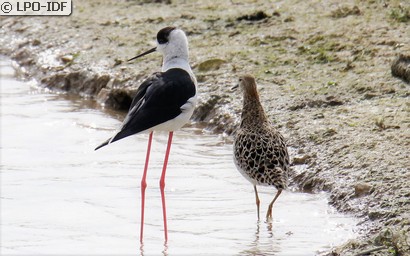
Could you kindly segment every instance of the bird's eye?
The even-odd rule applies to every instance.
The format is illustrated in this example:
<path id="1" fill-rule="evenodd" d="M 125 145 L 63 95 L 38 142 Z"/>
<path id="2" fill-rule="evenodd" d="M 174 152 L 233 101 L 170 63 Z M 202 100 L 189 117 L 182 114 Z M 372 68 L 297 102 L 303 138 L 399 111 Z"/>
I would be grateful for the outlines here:
<path id="1" fill-rule="evenodd" d="M 242 78 L 239 78 L 239 82 L 242 82 Z"/>
<path id="2" fill-rule="evenodd" d="M 164 44 L 168 42 L 168 39 L 166 38 L 159 38 L 158 41 L 159 44 Z"/>

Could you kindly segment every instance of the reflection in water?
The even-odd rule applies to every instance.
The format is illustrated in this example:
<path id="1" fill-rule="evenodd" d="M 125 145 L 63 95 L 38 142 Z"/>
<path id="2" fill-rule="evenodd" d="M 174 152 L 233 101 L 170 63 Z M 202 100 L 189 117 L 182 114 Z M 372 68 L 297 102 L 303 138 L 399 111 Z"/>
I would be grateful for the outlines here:
<path id="1" fill-rule="evenodd" d="M 1 175 L 1 252 L 5 254 L 48 254 L 52 255 L 68 253 L 81 255 L 114 254 L 134 254 L 147 255 L 293 255 L 312 255 L 318 250 L 325 250 L 350 238 L 355 221 L 343 215 L 337 214 L 328 206 L 325 194 L 309 194 L 284 192 L 275 204 L 273 223 L 257 223 L 255 228 L 255 213 L 253 188 L 237 173 L 232 160 L 232 146 L 214 135 L 207 135 L 191 126 L 176 133 L 168 167 L 166 192 L 167 196 L 169 239 L 167 244 L 163 243 L 161 200 L 158 185 L 167 138 L 167 134 L 155 133 L 147 181 L 144 245 L 139 248 L 140 194 L 140 183 L 145 155 L 147 135 L 139 135 L 115 143 L 100 151 L 93 151 L 96 145 L 111 135 L 120 124 L 121 114 L 113 113 L 118 119 L 85 105 L 83 100 L 73 97 L 68 101 L 66 96 L 42 93 L 26 84 L 12 79 L 10 69 L 0 62 L 1 72 Z M 267 207 L 275 191 L 271 188 L 260 188 L 261 210 Z"/>
<path id="2" fill-rule="evenodd" d="M 267 237 L 272 238 L 273 238 L 272 223 L 273 222 L 267 222 L 266 225 L 267 223 L 267 228 L 269 236 Z"/>
<path id="3" fill-rule="evenodd" d="M 168 256 L 168 246 L 167 242 L 164 242 L 162 254 L 165 256 Z M 139 249 L 140 247 L 140 256 L 144 256 L 145 255 L 144 250 L 144 243 L 141 243 Z"/>
<path id="4" fill-rule="evenodd" d="M 164 242 L 162 253 L 164 256 L 168 256 L 168 246 L 167 242 Z M 144 254 L 144 250 L 143 246 L 144 248 L 143 242 L 140 246 L 140 255 L 142 256 L 146 255 Z"/>
<path id="5" fill-rule="evenodd" d="M 163 249 L 162 253 L 164 256 L 168 256 L 168 246 L 166 241 L 164 244 L 164 251 Z"/>
<path id="6" fill-rule="evenodd" d="M 249 244 L 249 248 L 237 254 L 240 255 L 267 255 L 265 256 L 273 255 L 277 255 L 280 250 L 279 242 L 275 239 L 272 230 L 272 222 L 264 222 L 256 221 L 256 229 L 254 239 L 250 245 Z M 260 233 L 261 225 L 266 227 L 266 233 Z"/>

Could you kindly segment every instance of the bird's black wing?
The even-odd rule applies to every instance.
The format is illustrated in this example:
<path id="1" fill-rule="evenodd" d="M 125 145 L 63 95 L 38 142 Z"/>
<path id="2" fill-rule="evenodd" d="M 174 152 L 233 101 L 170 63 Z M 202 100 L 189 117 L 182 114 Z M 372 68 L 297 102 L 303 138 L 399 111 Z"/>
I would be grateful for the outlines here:
<path id="1" fill-rule="evenodd" d="M 122 126 L 125 126 L 124 125 L 131 114 L 132 113 L 136 111 L 141 105 L 144 99 L 144 97 L 148 88 L 161 76 L 161 72 L 155 72 L 140 85 L 133 99 L 125 119 Z M 109 144 L 111 141 L 113 137 L 111 137 L 94 149 L 96 150 Z M 124 128 L 122 127 L 119 129 L 120 131 Z"/>
<path id="2" fill-rule="evenodd" d="M 161 77 L 161 72 L 158 72 L 154 73 L 141 84 L 138 89 L 133 99 L 128 112 L 130 112 L 134 109 L 136 108 L 137 109 L 139 108 L 142 102 L 142 100 L 145 95 L 148 88 L 157 80 Z"/>
<path id="3" fill-rule="evenodd" d="M 196 91 L 194 82 L 188 73 L 181 69 L 171 69 L 166 72 L 156 73 L 141 84 L 132 103 L 129 111 L 121 127 L 119 132 L 110 139 L 99 146 L 96 150 L 110 143 L 126 137 L 143 131 L 172 119 L 182 113 L 181 108 L 189 99 L 195 95 Z"/>

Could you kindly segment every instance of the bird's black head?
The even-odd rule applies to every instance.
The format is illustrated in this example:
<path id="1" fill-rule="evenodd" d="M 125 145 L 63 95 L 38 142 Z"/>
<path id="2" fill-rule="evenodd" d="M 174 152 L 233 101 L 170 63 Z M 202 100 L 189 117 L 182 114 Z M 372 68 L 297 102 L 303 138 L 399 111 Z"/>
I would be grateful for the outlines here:
<path id="1" fill-rule="evenodd" d="M 166 27 L 160 30 L 157 34 L 157 40 L 159 44 L 165 44 L 169 42 L 169 36 L 172 31 L 176 29 L 176 27 L 169 26 L 171 27 Z"/>

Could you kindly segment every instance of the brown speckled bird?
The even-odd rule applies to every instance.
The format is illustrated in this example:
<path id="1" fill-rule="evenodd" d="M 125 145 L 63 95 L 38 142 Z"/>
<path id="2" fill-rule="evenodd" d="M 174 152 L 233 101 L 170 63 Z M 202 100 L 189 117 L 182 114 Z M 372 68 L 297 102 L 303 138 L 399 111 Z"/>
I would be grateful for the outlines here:
<path id="1" fill-rule="evenodd" d="M 240 76 L 239 84 L 233 88 L 239 87 L 243 93 L 243 107 L 240 128 L 238 129 L 234 139 L 234 161 L 237 168 L 244 177 L 253 184 L 256 198 L 258 221 L 259 217 L 260 202 L 256 186 L 259 185 L 276 187 L 277 193 L 269 205 L 266 217 L 267 221 L 272 220 L 272 206 L 283 190 L 287 188 L 289 169 L 289 157 L 286 144 L 282 135 L 272 125 L 267 118 L 260 102 L 256 83 L 254 77 L 248 75 Z"/>

